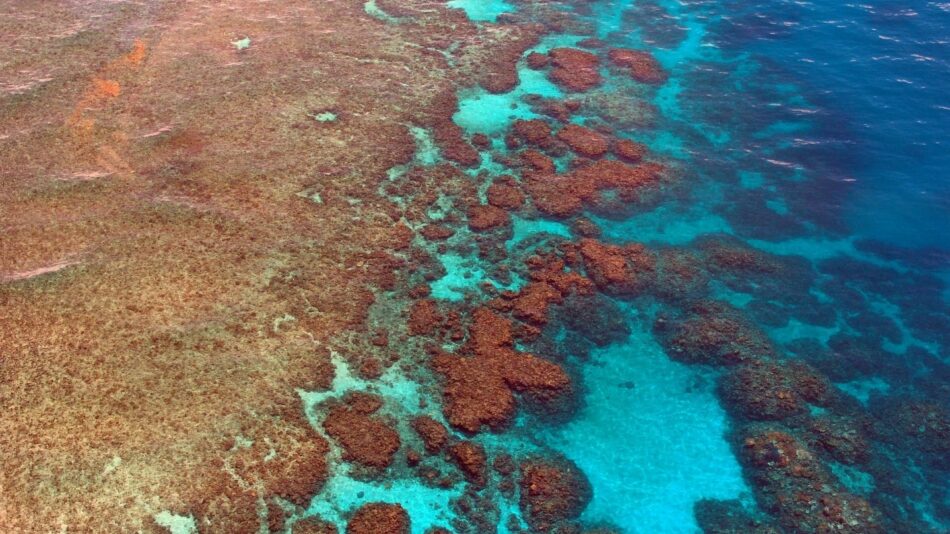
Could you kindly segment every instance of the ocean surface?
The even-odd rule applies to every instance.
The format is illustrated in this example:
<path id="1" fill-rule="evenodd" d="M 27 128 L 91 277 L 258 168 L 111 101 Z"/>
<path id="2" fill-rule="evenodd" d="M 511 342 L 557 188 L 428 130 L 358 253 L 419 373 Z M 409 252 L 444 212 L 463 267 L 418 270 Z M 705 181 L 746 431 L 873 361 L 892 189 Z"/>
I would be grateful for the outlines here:
<path id="1" fill-rule="evenodd" d="M 475 86 L 460 90 L 454 120 L 468 140 L 480 133 L 489 139 L 467 177 L 482 185 L 508 175 L 522 181 L 518 148 L 507 138 L 517 120 L 550 119 L 540 102 L 578 99 L 584 102 L 566 121 L 645 145 L 648 160 L 660 162 L 676 176 L 655 195 L 629 206 L 585 206 L 582 215 L 606 245 L 642 245 L 660 258 L 658 272 L 669 276 L 643 295 L 610 292 L 555 307 L 536 338 L 518 341 L 517 348 L 558 362 L 575 382 L 571 407 L 554 414 L 525 402 L 509 428 L 472 434 L 451 428 L 453 439 L 472 441 L 497 456 L 556 458 L 577 468 L 590 484 L 589 500 L 575 518 L 579 531 L 633 534 L 719 532 L 820 532 L 811 521 L 825 518 L 841 532 L 950 533 L 950 3 L 923 0 L 851 2 L 763 0 L 595 0 L 559 3 L 573 22 L 547 34 L 518 62 L 518 86 L 500 95 Z M 314 515 L 344 528 L 354 510 L 369 502 L 399 503 L 409 515 L 412 534 L 466 524 L 466 508 L 481 501 L 496 533 L 534 532 L 517 494 L 498 490 L 493 478 L 478 502 L 462 484 L 438 485 L 402 464 L 374 476 L 341 459 L 340 447 L 333 447 L 328 481 L 293 518 Z M 480 254 L 472 233 L 464 228 L 446 241 L 426 245 L 440 272 L 428 284 L 432 301 L 454 310 L 528 287 L 531 274 L 524 264 L 535 253 L 582 239 L 577 221 L 524 210 L 512 215 L 503 268 Z M 298 392 L 310 424 L 321 429 L 326 405 L 351 392 L 372 392 L 386 400 L 382 412 L 403 437 L 414 435 L 408 419 L 421 413 L 445 423 L 437 373 L 390 366 L 377 380 L 364 377 L 336 354 L 331 389 Z M 527 60 L 528 53 L 546 54 L 557 48 L 576 48 L 600 55 L 603 84 L 585 94 L 569 93 Z M 531 21 L 528 0 L 450 0 L 447 5 L 483 25 Z M 606 65 L 607 49 L 648 51 L 667 75 L 660 84 L 642 84 Z M 391 168 L 388 180 L 398 185 L 412 166 L 431 170 L 447 161 L 426 127 L 410 128 L 418 149 L 411 163 Z M 158 513 L 154 520 L 175 534 L 201 530 L 188 509 Z M 381 21 L 397 25 L 400 19 L 371 0 L 364 12 Z M 559 172 L 575 168 L 578 162 L 566 153 L 553 158 Z M 702 284 L 674 277 L 672 264 L 697 275 Z M 252 53 L 259 41 L 245 38 L 231 44 Z M 457 221 L 465 214 L 429 214 L 433 221 Z M 440 469 L 453 470 L 449 461 L 426 459 Z M 325 110 L 328 124 L 339 118 Z"/>

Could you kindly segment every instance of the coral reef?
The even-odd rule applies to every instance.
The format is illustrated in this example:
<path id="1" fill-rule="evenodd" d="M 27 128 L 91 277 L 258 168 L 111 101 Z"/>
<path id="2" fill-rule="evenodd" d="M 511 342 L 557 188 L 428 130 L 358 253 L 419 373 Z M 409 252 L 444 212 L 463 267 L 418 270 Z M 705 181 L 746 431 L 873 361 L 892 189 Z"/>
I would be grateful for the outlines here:
<path id="1" fill-rule="evenodd" d="M 556 137 L 567 145 L 576 154 L 590 158 L 597 158 L 606 154 L 609 147 L 607 139 L 599 133 L 588 128 L 574 124 L 569 124 L 559 130 Z"/>
<path id="2" fill-rule="evenodd" d="M 541 532 L 553 532 L 570 520 L 578 517 L 592 498 L 592 491 L 589 483 L 583 473 L 570 461 L 561 457 L 530 458 L 520 464 L 520 485 L 521 491 L 520 506 L 523 516 L 534 531 Z"/>
<path id="3" fill-rule="evenodd" d="M 808 449 L 797 438 L 779 430 L 752 428 L 747 431 L 743 440 L 740 459 L 751 473 L 754 489 L 767 510 L 775 515 L 782 527 L 791 532 L 832 532 L 867 533 L 884 532 L 878 514 L 867 501 L 844 490 Z"/>
<path id="4" fill-rule="evenodd" d="M 443 393 L 445 417 L 452 426 L 471 433 L 477 432 L 484 426 L 497 429 L 509 424 L 515 410 L 515 393 L 526 393 L 544 399 L 552 400 L 568 393 L 571 388 L 570 377 L 557 365 L 532 354 L 520 353 L 515 350 L 511 321 L 483 308 L 474 311 L 466 350 L 470 355 L 437 353 L 432 362 L 433 368 L 444 377 Z"/>
<path id="5" fill-rule="evenodd" d="M 502 92 L 517 82 L 516 62 L 543 30 L 532 24 L 475 25 L 460 12 L 415 1 L 378 1 L 377 8 L 401 24 L 379 21 L 359 3 L 321 6 L 295 0 L 268 7 L 252 2 L 60 9 L 54 19 L 21 5 L 26 23 L 10 35 L 32 35 L 48 19 L 50 39 L 16 62 L 29 71 L 55 70 L 57 81 L 0 109 L 3 130 L 20 132 L 0 156 L 0 168 L 17 170 L 0 192 L 4 235 L 0 263 L 0 350 L 4 355 L 3 383 L 17 393 L 3 397 L 2 434 L 19 438 L 4 442 L 0 456 L 4 528 L 26 532 L 49 527 L 91 532 L 104 523 L 124 532 L 152 528 L 155 510 L 181 510 L 226 532 L 258 531 L 256 502 L 281 497 L 302 505 L 326 477 L 326 445 L 302 419 L 296 389 L 328 389 L 334 375 L 327 348 L 366 328 L 365 319 L 378 289 L 395 287 L 393 262 L 373 254 L 403 255 L 413 234 L 392 215 L 400 207 L 376 193 L 391 169 L 410 163 L 416 148 L 408 123 L 427 129 L 445 157 L 462 165 L 477 165 L 479 155 L 452 121 L 457 87 L 476 84 Z M 338 345 L 337 352 L 367 377 L 378 376 L 386 359 L 351 354 Z M 447 240 L 445 229 L 432 227 L 427 237 Z M 231 472 L 255 489 L 235 488 Z M 338 416 L 355 417 L 351 408 L 339 408 Z M 263 465 L 271 442 L 276 456 Z M 232 446 L 252 439 L 251 448 Z M 313 120 L 326 112 L 333 120 Z"/>
<path id="6" fill-rule="evenodd" d="M 362 393 L 350 393 L 344 398 L 342 403 L 329 408 L 323 426 L 329 436 L 338 442 L 343 449 L 343 458 L 371 468 L 384 468 L 390 465 L 401 444 L 399 434 L 390 426 L 377 417 L 371 416 L 382 407 L 382 399 L 373 395 Z"/>
<path id="7" fill-rule="evenodd" d="M 667 74 L 653 56 L 647 52 L 636 50 L 615 48 L 608 51 L 608 60 L 614 66 L 622 69 L 631 77 L 639 82 L 649 84 L 661 84 L 665 82 L 667 78 Z"/>
<path id="8" fill-rule="evenodd" d="M 369 503 L 360 507 L 349 521 L 346 530 L 346 534 L 408 534 L 410 530 L 410 520 L 408 515 L 401 505 L 384 503 Z"/>
<path id="9" fill-rule="evenodd" d="M 761 135 L 781 113 L 768 109 L 751 121 L 733 104 L 701 107 L 697 80 L 734 74 L 726 68 L 677 69 L 676 103 L 684 116 L 709 117 L 703 129 L 659 113 L 668 109 L 665 68 L 647 51 L 613 47 L 622 32 L 597 27 L 592 2 L 512 2 L 513 12 L 475 23 L 460 9 L 424 0 L 324 3 L 290 0 L 273 5 L 237 0 L 226 5 L 176 2 L 41 9 L 26 2 L 14 25 L 0 16 L 0 28 L 17 36 L 0 71 L 15 82 L 0 84 L 0 227 L 0 524 L 8 531 L 157 531 L 160 510 L 192 517 L 200 532 L 338 533 L 409 533 L 409 512 L 398 503 L 334 501 L 339 473 L 362 485 L 409 481 L 446 497 L 454 532 L 530 531 L 568 534 L 620 532 L 579 520 L 593 493 L 579 467 L 555 453 L 512 459 L 553 445 L 532 431 L 561 422 L 614 386 L 589 380 L 616 343 L 637 343 L 644 323 L 671 359 L 700 368 L 688 395 L 714 374 L 734 449 L 757 503 L 700 500 L 694 510 L 699 527 L 714 533 L 924 532 L 949 517 L 950 417 L 947 408 L 950 330 L 944 282 L 930 272 L 946 258 L 855 239 L 816 256 L 792 255 L 808 232 L 840 242 L 828 215 L 842 185 L 817 185 L 781 161 L 801 161 L 802 146 L 773 149 Z M 628 6 L 617 22 L 638 20 L 639 38 L 675 50 L 686 31 L 658 2 L 647 0 Z M 733 160 L 723 133 L 749 137 L 761 162 Z M 516 423 L 529 448 L 515 451 L 499 433 Z M 546 33 L 570 34 L 571 47 L 548 48 Z M 326 501 L 339 525 L 306 514 Z M 632 400 L 644 389 L 625 379 L 615 391 Z M 34 86 L 16 81 L 42 71 L 52 77 Z M 490 121 L 460 120 L 483 104 Z M 680 147 L 696 158 L 685 166 L 674 161 Z M 519 86 L 519 64 L 535 71 Z"/>
<path id="10" fill-rule="evenodd" d="M 597 56 L 589 52 L 573 48 L 557 48 L 550 50 L 549 55 L 552 67 L 548 75 L 551 80 L 566 90 L 573 92 L 582 92 L 587 91 L 601 84 L 602 78 L 598 70 L 600 61 Z"/>
<path id="11" fill-rule="evenodd" d="M 447 442 L 449 435 L 447 429 L 440 423 L 434 419 L 428 416 L 419 416 L 412 420 L 412 426 L 423 441 L 426 452 L 432 454 L 441 451 Z"/>
<path id="12" fill-rule="evenodd" d="M 458 465 L 468 480 L 477 486 L 484 486 L 486 482 L 487 472 L 487 460 L 485 451 L 482 446 L 470 441 L 463 441 L 450 446 L 448 452 L 453 461 Z"/>

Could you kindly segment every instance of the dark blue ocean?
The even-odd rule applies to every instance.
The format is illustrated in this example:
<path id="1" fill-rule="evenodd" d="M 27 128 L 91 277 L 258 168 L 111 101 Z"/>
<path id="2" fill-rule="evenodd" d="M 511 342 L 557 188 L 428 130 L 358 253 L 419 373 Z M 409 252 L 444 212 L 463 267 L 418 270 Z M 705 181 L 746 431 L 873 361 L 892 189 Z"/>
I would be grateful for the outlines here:
<path id="1" fill-rule="evenodd" d="M 800 156 L 796 163 L 814 167 L 812 179 L 846 182 L 839 203 L 828 207 L 829 211 L 840 210 L 849 236 L 879 241 L 895 247 L 944 251 L 950 246 L 950 183 L 947 179 L 950 156 L 946 146 L 950 121 L 947 92 L 950 82 L 949 5 L 939 2 L 818 3 L 812 2 L 735 3 L 729 5 L 715 31 L 715 42 L 727 51 L 752 54 L 775 78 L 774 83 L 793 83 L 801 97 L 813 106 L 811 121 L 821 125 L 813 134 L 794 139 Z"/>
<path id="2" fill-rule="evenodd" d="M 526 414 L 508 432 L 475 438 L 489 448 L 518 455 L 553 450 L 575 463 L 589 479 L 594 495 L 580 518 L 587 527 L 608 524 L 625 533 L 689 533 L 712 529 L 709 517 L 698 519 L 698 503 L 723 502 L 766 523 L 782 519 L 766 483 L 740 457 L 756 424 L 773 425 L 809 446 L 836 489 L 872 503 L 889 531 L 946 532 L 950 527 L 950 427 L 946 426 L 950 399 L 950 131 L 950 6 L 947 2 L 877 2 L 598 0 L 575 3 L 574 14 L 592 29 L 587 34 L 551 33 L 533 51 L 580 46 L 593 35 L 610 47 L 625 47 L 652 52 L 670 76 L 659 88 L 644 88 L 605 72 L 604 86 L 583 97 L 585 105 L 570 121 L 587 126 L 606 125 L 619 136 L 645 143 L 656 157 L 676 168 L 682 179 L 654 205 L 622 214 L 587 213 L 609 244 L 641 243 L 659 250 L 708 250 L 721 244 L 762 254 L 794 274 L 720 277 L 710 285 L 710 298 L 729 306 L 773 342 L 782 362 L 802 362 L 819 371 L 843 400 L 830 407 L 811 403 L 805 413 L 784 419 L 737 414 L 722 386 L 723 368 L 678 362 L 656 325 L 669 316 L 675 325 L 685 312 L 655 301 L 621 299 L 613 303 L 629 331 L 610 343 L 574 353 L 569 328 L 547 334 L 582 386 L 583 397 L 572 417 L 554 422 Z M 514 173 L 501 163 L 506 152 L 504 137 L 514 120 L 541 117 L 532 101 L 569 97 L 544 75 L 521 62 L 519 87 L 501 96 L 476 88 L 462 91 L 456 121 L 468 134 L 488 134 L 493 145 L 472 177 Z M 411 512 L 414 533 L 452 520 L 451 493 L 404 479 L 377 484 L 339 475 L 315 501 L 311 511 L 330 517 L 365 500 L 399 501 Z M 451 245 L 437 254 L 447 274 L 431 284 L 434 298 L 456 303 L 486 283 L 517 290 L 523 278 L 495 279 L 491 265 Z M 515 218 L 508 250 L 515 259 L 543 240 L 577 237 L 565 220 Z M 519 2 L 456 0 L 448 3 L 486 25 L 527 10 Z M 413 383 L 386 384 L 383 393 L 413 407 L 421 394 Z M 420 164 L 434 164 L 440 157 L 420 131 Z M 518 515 L 517 503 L 501 500 L 499 532 L 510 532 L 504 518 Z"/>

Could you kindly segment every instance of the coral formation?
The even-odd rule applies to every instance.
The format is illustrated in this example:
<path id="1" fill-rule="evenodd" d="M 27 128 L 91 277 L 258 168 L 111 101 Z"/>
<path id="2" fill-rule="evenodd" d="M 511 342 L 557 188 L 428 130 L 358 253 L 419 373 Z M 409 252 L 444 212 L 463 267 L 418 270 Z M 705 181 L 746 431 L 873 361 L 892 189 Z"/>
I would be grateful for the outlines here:
<path id="1" fill-rule="evenodd" d="M 624 139 L 620 139 L 613 142 L 611 149 L 614 154 L 620 159 L 629 163 L 637 163 L 641 161 L 648 151 L 645 146 L 636 142 Z"/>
<path id="2" fill-rule="evenodd" d="M 573 463 L 563 457 L 543 457 L 528 459 L 520 464 L 520 487 L 521 491 L 520 506 L 523 516 L 534 531 L 541 532 L 553 532 L 565 525 L 567 521 L 579 516 L 592 498 L 592 490 L 586 477 Z"/>
<path id="3" fill-rule="evenodd" d="M 338 534 L 338 529 L 331 523 L 327 522 L 315 517 L 308 517 L 295 522 L 292 526 L 291 531 L 292 534 Z"/>
<path id="4" fill-rule="evenodd" d="M 525 197 L 518 184 L 511 176 L 503 176 L 496 178 L 486 192 L 488 203 L 494 207 L 506 210 L 515 210 L 521 207 L 524 203 Z"/>
<path id="5" fill-rule="evenodd" d="M 766 337 L 758 330 L 748 324 L 738 313 L 724 305 L 712 302 L 699 302 L 691 307 L 684 319 L 672 321 L 663 317 L 658 319 L 655 329 L 666 347 L 670 357 L 686 363 L 699 363 L 713 365 L 733 365 L 755 360 L 774 354 L 774 349 Z"/>
<path id="6" fill-rule="evenodd" d="M 578 249 L 588 276 L 602 291 L 618 294 L 632 294 L 643 290 L 653 280 L 655 268 L 655 259 L 646 248 L 638 244 L 619 246 L 605 244 L 592 239 L 581 239 Z"/>
<path id="7" fill-rule="evenodd" d="M 448 447 L 449 454 L 465 475 L 468 480 L 477 486 L 484 486 L 486 482 L 487 472 L 487 460 L 485 451 L 482 446 L 470 441 L 463 441 Z"/>
<path id="8" fill-rule="evenodd" d="M 576 124 L 569 124 L 559 130 L 556 137 L 567 145 L 573 151 L 579 155 L 591 158 L 597 158 L 606 154 L 609 147 L 607 139 L 602 135 L 595 131 Z"/>
<path id="9" fill-rule="evenodd" d="M 582 92 L 587 91 L 601 84 L 602 78 L 599 72 L 599 60 L 597 56 L 589 52 L 573 48 L 556 48 L 549 51 L 550 60 L 552 67 L 548 75 L 552 81 L 567 90 L 573 92 Z"/>
<path id="10" fill-rule="evenodd" d="M 346 530 L 346 534 L 408 534 L 410 530 L 410 518 L 401 505 L 384 503 L 369 503 L 360 507 L 349 521 Z"/>
<path id="11" fill-rule="evenodd" d="M 440 423 L 434 419 L 428 416 L 420 416 L 413 419 L 412 424 L 413 428 L 418 434 L 423 441 L 425 449 L 429 453 L 436 453 L 442 450 L 448 440 L 449 435 L 447 429 Z"/>
<path id="12" fill-rule="evenodd" d="M 634 166 L 615 160 L 599 160 L 579 167 L 563 174 L 555 174 L 546 161 L 533 154 L 528 154 L 528 163 L 537 169 L 525 173 L 526 189 L 535 207 L 544 214 L 552 217 L 565 218 L 578 214 L 585 205 L 592 206 L 611 197 L 628 204 L 637 202 L 645 191 L 659 186 L 664 169 L 660 164 L 646 163 Z"/>
<path id="13" fill-rule="evenodd" d="M 433 358 L 432 365 L 444 378 L 443 392 L 445 417 L 452 426 L 471 433 L 477 432 L 484 426 L 496 429 L 503 427 L 509 423 L 515 412 L 515 393 L 526 393 L 543 399 L 552 400 L 566 394 L 571 388 L 570 378 L 558 365 L 531 354 L 515 351 L 511 321 L 483 308 L 474 311 L 466 350 L 470 355 L 440 353 Z"/>
<path id="14" fill-rule="evenodd" d="M 615 48 L 608 51 L 608 58 L 611 64 L 619 68 L 624 69 L 629 76 L 639 82 L 649 84 L 661 84 L 665 82 L 667 78 L 667 74 L 662 67 L 652 55 L 647 52 L 636 50 Z"/>
<path id="15" fill-rule="evenodd" d="M 796 438 L 779 430 L 753 428 L 748 431 L 743 439 L 740 459 L 751 472 L 751 477 L 755 484 L 754 489 L 767 510 L 775 515 L 782 527 L 794 532 L 828 532 L 867 533 L 883 532 L 878 514 L 867 501 L 844 490 L 824 468 L 817 458 Z"/>
<path id="16" fill-rule="evenodd" d="M 695 514 L 699 525 L 705 534 L 781 534 L 777 528 L 746 510 L 740 502 L 734 501 L 701 500 L 695 504 Z"/>
<path id="17" fill-rule="evenodd" d="M 510 217 L 505 210 L 491 205 L 479 205 L 471 208 L 467 214 L 469 227 L 472 231 L 481 232 L 504 226 L 510 225 Z"/>
<path id="18" fill-rule="evenodd" d="M 371 468 L 384 468 L 389 466 L 401 444 L 399 434 L 390 426 L 378 418 L 371 416 L 382 407 L 382 401 L 379 397 L 363 393 L 350 393 L 344 398 L 343 403 L 330 407 L 323 423 L 326 433 L 339 443 L 343 449 L 343 458 Z"/>
<path id="19" fill-rule="evenodd" d="M 550 142 L 552 130 L 549 124 L 543 120 L 536 119 L 530 120 L 517 120 L 512 125 L 512 134 L 520 140 L 528 144 L 544 146 Z"/>

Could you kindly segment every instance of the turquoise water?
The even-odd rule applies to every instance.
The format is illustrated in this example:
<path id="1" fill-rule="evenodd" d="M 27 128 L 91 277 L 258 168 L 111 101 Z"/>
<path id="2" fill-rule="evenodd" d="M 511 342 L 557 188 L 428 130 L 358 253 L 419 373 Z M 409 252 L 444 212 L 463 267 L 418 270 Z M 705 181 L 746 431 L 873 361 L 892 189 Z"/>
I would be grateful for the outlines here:
<path id="1" fill-rule="evenodd" d="M 450 7 L 464 10 L 470 20 L 493 22 L 497 21 L 498 16 L 502 14 L 514 11 L 514 6 L 504 0 L 451 0 L 446 4 Z"/>
<path id="2" fill-rule="evenodd" d="M 573 460 L 585 471 L 594 488 L 594 497 L 583 517 L 591 522 L 608 521 L 627 526 L 630 532 L 688 532 L 696 529 L 693 514 L 693 503 L 702 498 L 734 499 L 747 497 L 749 491 L 742 478 L 740 468 L 723 437 L 727 429 L 727 420 L 713 393 L 715 378 L 669 360 L 641 323 L 630 338 L 593 353 L 583 377 L 587 390 L 586 405 L 572 421 L 547 433 L 544 440 Z"/>

